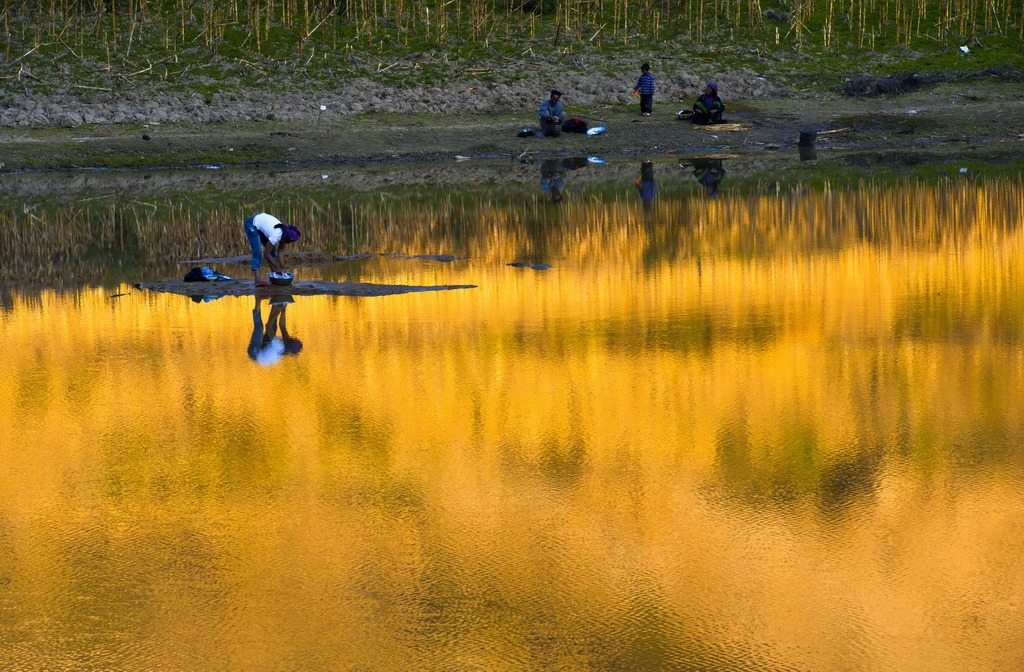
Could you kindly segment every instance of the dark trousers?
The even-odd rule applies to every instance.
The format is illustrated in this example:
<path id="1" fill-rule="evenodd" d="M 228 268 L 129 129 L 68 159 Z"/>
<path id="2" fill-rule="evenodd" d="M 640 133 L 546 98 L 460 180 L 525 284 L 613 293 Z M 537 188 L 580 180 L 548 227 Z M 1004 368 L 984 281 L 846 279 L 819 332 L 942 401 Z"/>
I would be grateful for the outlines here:
<path id="1" fill-rule="evenodd" d="M 650 114 L 653 110 L 653 94 L 640 94 L 640 110 L 642 114 L 645 113 Z"/>
<path id="2" fill-rule="evenodd" d="M 715 105 L 709 110 L 699 101 L 694 104 L 692 120 L 694 124 L 708 124 L 721 123 L 723 110 L 719 105 Z"/>
<path id="3" fill-rule="evenodd" d="M 692 122 L 696 124 L 706 125 L 711 124 L 717 124 L 722 123 L 721 111 L 715 111 L 709 114 L 705 112 L 695 112 L 692 117 Z"/>
<path id="4" fill-rule="evenodd" d="M 552 137 L 556 137 L 560 135 L 562 131 L 562 126 L 561 122 L 550 122 L 546 120 L 541 120 L 541 129 L 545 136 Z"/>

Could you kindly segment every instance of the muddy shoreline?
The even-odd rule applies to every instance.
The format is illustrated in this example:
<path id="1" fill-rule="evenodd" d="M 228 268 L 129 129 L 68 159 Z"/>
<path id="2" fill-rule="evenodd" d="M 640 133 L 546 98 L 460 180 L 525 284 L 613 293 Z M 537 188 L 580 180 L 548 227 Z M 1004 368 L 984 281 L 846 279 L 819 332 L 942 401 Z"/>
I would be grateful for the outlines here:
<path id="1" fill-rule="evenodd" d="M 252 280 L 239 280 L 200 282 L 186 282 L 178 280 L 147 282 L 134 284 L 135 289 L 199 298 L 219 298 L 227 296 L 251 296 L 256 295 L 269 297 L 320 296 L 374 297 L 417 292 L 445 291 L 463 289 L 475 289 L 476 285 L 454 285 L 418 286 L 371 283 L 336 282 L 320 280 L 296 282 L 288 286 L 255 287 Z"/>
<path id="2" fill-rule="evenodd" d="M 901 94 L 851 96 L 835 91 L 780 92 L 767 88 L 764 95 L 727 99 L 726 126 L 701 128 L 675 118 L 684 103 L 666 97 L 656 97 L 654 116 L 640 118 L 635 102 L 566 102 L 569 114 L 608 128 L 599 136 L 563 134 L 560 138 L 519 138 L 518 131 L 534 125 L 533 106 L 518 93 L 516 109 L 468 113 L 457 118 L 435 113 L 362 113 L 332 118 L 223 123 L 100 124 L 69 128 L 0 128 L 0 192 L 25 189 L 23 176 L 38 173 L 70 173 L 83 182 L 98 171 L 143 170 L 153 175 L 172 169 L 190 169 L 191 174 L 234 168 L 319 169 L 332 180 L 358 187 L 367 183 L 362 177 L 377 168 L 408 170 L 413 181 L 424 172 L 411 164 L 424 163 L 439 172 L 465 173 L 465 164 L 480 160 L 530 161 L 546 156 L 627 156 L 728 154 L 771 163 L 782 152 L 794 152 L 801 132 L 816 131 L 818 147 L 840 150 L 923 150 L 957 157 L 965 148 L 993 146 L 1017 148 L 1024 139 L 1019 119 L 1024 118 L 1024 88 L 1013 82 L 982 81 L 965 90 L 957 83 L 942 83 Z M 386 177 L 371 183 L 387 183 Z"/>

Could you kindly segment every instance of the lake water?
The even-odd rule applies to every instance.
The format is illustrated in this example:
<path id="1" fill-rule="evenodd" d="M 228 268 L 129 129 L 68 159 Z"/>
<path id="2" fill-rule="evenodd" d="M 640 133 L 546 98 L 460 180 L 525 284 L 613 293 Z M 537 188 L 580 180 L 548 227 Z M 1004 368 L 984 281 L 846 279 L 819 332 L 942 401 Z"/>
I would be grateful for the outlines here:
<path id="1" fill-rule="evenodd" d="M 617 182 L 582 177 L 585 167 L 561 166 L 565 200 L 555 205 L 536 176 L 527 183 L 350 191 L 299 187 L 184 193 L 72 190 L 62 198 L 11 196 L 0 212 L 3 285 L 0 297 L 0 668 L 7 670 L 1018 670 L 1024 667 L 1024 186 L 1019 177 L 825 180 L 807 184 L 713 181 L 687 165 L 608 165 Z M 191 266 L 178 261 L 246 254 L 240 219 L 262 207 L 305 231 L 297 250 L 365 257 L 297 268 L 300 278 L 476 288 L 369 298 L 296 296 L 290 304 L 231 297 L 204 301 L 137 290 L 135 282 L 180 277 Z M 289 337 L 264 348 L 259 332 L 273 314 Z M 215 270 L 244 278 L 247 267 L 220 262 Z"/>

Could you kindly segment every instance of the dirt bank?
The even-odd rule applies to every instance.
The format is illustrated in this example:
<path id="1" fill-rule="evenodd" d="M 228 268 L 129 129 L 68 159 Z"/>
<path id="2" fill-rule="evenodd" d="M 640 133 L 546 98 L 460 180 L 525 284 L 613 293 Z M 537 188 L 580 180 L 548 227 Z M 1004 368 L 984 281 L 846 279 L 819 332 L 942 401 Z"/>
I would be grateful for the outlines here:
<path id="1" fill-rule="evenodd" d="M 566 135 L 556 138 L 518 138 L 517 131 L 534 123 L 535 99 L 522 90 L 507 98 L 495 91 L 483 95 L 501 111 L 449 115 L 426 112 L 396 113 L 382 97 L 380 107 L 391 111 L 316 118 L 230 123 L 177 123 L 98 125 L 73 128 L 9 128 L 0 130 L 1 172 L 90 170 L 95 169 L 193 167 L 208 170 L 246 166 L 335 167 L 323 172 L 337 174 L 340 168 L 361 173 L 366 166 L 421 161 L 449 163 L 469 159 L 577 154 L 607 156 L 723 152 L 769 158 L 774 151 L 794 147 L 802 131 L 817 131 L 819 146 L 837 148 L 949 148 L 955 154 L 959 146 L 1022 141 L 1019 119 L 1024 118 L 1024 89 L 1017 84 L 983 80 L 966 89 L 951 82 L 920 88 L 905 94 L 857 97 L 827 90 L 727 98 L 727 126 L 702 128 L 676 119 L 676 112 L 687 103 L 659 94 L 653 117 L 639 117 L 636 102 L 582 102 L 566 93 L 568 112 L 608 129 L 600 136 Z M 597 100 L 599 93 L 579 94 L 583 100 Z"/>
<path id="2" fill-rule="evenodd" d="M 93 95 L 32 95 L 0 90 L 0 127 L 76 127 L 84 125 L 209 124 L 252 122 L 310 122 L 328 124 L 353 115 L 376 114 L 425 114 L 457 116 L 536 108 L 548 85 L 561 87 L 570 106 L 592 107 L 599 104 L 633 102 L 631 88 L 634 77 L 566 71 L 550 84 L 515 81 L 487 83 L 469 78 L 442 85 L 397 87 L 361 78 L 334 85 L 320 93 L 259 91 L 212 93 L 158 93 L 138 91 L 100 93 Z M 659 98 L 664 101 L 694 99 L 709 78 L 715 78 L 733 100 L 784 94 L 784 90 L 769 83 L 767 79 L 747 69 L 728 73 L 659 73 Z"/>

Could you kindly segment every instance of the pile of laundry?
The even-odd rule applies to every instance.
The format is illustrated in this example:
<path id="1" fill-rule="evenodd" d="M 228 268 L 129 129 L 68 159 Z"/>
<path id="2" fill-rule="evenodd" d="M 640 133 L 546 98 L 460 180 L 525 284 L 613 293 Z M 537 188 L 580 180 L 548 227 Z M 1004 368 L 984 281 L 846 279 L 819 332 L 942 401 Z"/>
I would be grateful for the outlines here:
<path id="1" fill-rule="evenodd" d="M 219 273 L 207 267 L 201 267 L 195 266 L 182 278 L 186 282 L 200 282 L 220 280 L 234 280 L 230 277 Z"/>

